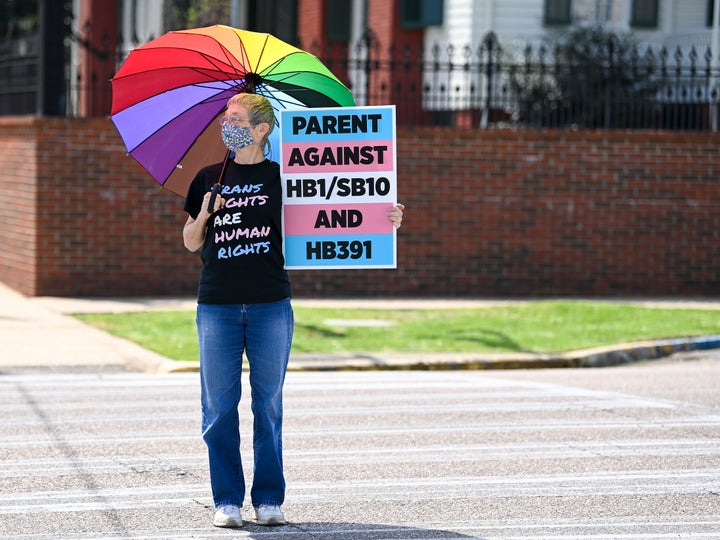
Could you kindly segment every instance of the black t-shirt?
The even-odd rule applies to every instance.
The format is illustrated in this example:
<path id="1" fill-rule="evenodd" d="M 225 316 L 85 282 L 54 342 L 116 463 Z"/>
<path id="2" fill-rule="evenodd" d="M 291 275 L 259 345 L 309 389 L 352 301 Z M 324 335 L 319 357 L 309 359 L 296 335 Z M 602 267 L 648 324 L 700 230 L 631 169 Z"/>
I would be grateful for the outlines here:
<path id="1" fill-rule="evenodd" d="M 203 265 L 199 286 L 198 302 L 209 304 L 246 304 L 274 302 L 291 296 L 291 289 L 282 254 L 282 233 L 281 226 L 282 194 L 278 163 L 266 160 L 258 164 L 243 165 L 230 161 L 225 172 L 222 184 L 222 196 L 226 201 L 225 206 L 209 218 L 205 241 L 201 254 Z M 222 162 L 201 169 L 189 187 L 184 210 L 195 220 L 200 212 L 204 195 L 217 180 L 222 169 Z"/>

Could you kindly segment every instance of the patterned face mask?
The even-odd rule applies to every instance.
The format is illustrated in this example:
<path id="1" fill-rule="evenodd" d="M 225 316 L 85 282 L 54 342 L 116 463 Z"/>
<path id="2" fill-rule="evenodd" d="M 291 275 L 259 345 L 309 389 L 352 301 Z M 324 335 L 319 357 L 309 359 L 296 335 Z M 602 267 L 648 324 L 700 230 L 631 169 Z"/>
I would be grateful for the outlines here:
<path id="1" fill-rule="evenodd" d="M 227 148 L 232 151 L 238 151 L 254 143 L 250 128 L 243 126 L 237 126 L 229 122 L 224 122 L 221 128 L 222 139 Z"/>

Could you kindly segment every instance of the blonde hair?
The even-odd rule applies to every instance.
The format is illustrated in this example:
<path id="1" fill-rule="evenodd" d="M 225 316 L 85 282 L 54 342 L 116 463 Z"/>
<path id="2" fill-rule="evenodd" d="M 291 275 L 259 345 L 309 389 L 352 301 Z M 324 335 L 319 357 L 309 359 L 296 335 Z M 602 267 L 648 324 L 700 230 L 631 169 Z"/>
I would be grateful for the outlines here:
<path id="1" fill-rule="evenodd" d="M 249 123 L 253 126 L 263 123 L 269 124 L 269 129 L 262 142 L 265 155 L 270 155 L 270 146 L 269 137 L 275 126 L 275 116 L 273 108 L 268 99 L 263 96 L 256 94 L 240 93 L 235 95 L 228 100 L 228 105 L 233 104 L 242 106 L 247 110 Z"/>

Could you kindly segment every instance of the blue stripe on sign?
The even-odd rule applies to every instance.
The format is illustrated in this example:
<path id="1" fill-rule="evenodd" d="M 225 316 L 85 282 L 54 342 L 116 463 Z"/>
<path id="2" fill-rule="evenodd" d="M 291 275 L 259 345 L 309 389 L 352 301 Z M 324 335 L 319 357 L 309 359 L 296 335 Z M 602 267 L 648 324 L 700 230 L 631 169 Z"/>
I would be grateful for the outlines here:
<path id="1" fill-rule="evenodd" d="M 383 266 L 392 266 L 394 262 L 394 234 L 384 234 L 382 235 L 360 235 L 356 236 L 340 235 L 314 236 L 286 236 L 284 240 L 286 267 L 317 267 L 340 266 L 344 267 Z"/>

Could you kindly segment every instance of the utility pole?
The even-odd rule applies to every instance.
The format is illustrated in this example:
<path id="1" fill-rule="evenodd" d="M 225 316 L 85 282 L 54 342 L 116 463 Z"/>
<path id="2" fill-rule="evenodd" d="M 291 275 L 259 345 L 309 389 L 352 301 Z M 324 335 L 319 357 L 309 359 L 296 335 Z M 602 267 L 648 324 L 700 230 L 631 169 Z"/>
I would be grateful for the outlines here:
<path id="1" fill-rule="evenodd" d="M 64 2 L 59 0 L 40 0 L 38 4 L 39 18 L 40 40 L 38 70 L 38 88 L 36 110 L 38 115 L 53 116 L 64 116 L 66 104 L 65 65 L 64 45 L 65 31 L 65 21 Z"/>
<path id="2" fill-rule="evenodd" d="M 247 19 L 248 9 L 247 0 L 231 0 L 231 17 L 230 26 L 235 28 L 246 29 L 247 27 Z"/>
<path id="3" fill-rule="evenodd" d="M 713 83 L 709 92 L 709 99 L 712 100 L 711 109 L 711 128 L 713 132 L 718 132 L 718 111 L 717 94 L 720 89 L 719 85 L 720 81 L 720 11 L 720 0 L 714 0 L 712 24 L 711 43 L 711 71 L 710 76 Z M 713 100 L 713 95 L 715 95 L 715 99 Z"/>

